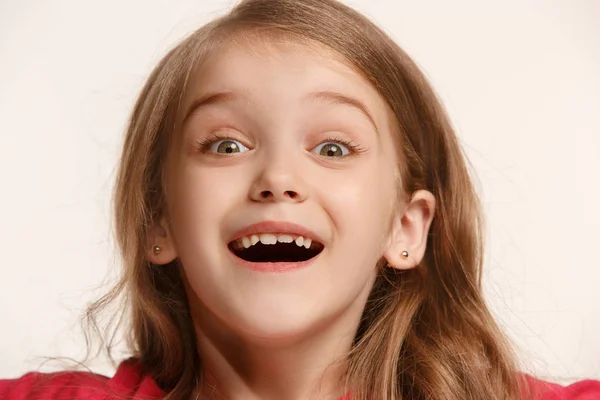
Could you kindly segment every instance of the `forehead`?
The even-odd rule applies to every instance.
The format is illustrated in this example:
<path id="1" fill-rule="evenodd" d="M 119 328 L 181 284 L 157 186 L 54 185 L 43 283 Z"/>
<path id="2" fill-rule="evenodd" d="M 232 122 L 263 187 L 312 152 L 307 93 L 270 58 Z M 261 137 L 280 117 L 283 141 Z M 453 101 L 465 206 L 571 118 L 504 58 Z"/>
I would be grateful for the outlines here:
<path id="1" fill-rule="evenodd" d="M 240 92 L 257 101 L 264 100 L 270 101 L 287 99 L 291 100 L 298 99 L 309 92 L 329 91 L 357 97 L 368 106 L 376 117 L 386 117 L 386 102 L 358 69 L 353 66 L 339 54 L 321 45 L 313 43 L 303 43 L 287 39 L 273 39 L 255 35 L 243 36 L 239 34 L 223 42 L 208 55 L 195 70 L 189 82 L 184 99 L 185 104 L 203 94 L 214 92 Z"/>

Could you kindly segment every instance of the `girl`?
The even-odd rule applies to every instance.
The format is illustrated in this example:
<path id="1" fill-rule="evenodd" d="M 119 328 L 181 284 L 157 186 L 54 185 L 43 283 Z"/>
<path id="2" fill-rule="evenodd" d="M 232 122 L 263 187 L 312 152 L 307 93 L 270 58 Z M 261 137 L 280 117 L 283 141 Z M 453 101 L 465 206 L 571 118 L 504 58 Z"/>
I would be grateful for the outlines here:
<path id="1" fill-rule="evenodd" d="M 166 55 L 150 76 L 134 108 L 125 139 L 115 192 L 116 232 L 125 267 L 120 283 L 89 310 L 91 318 L 121 296 L 127 304 L 132 358 L 123 362 L 112 379 L 81 372 L 30 374 L 0 383 L 0 399 L 383 399 L 600 399 L 600 382 L 583 381 L 565 388 L 522 374 L 508 342 L 486 307 L 481 288 L 482 243 L 480 206 L 467 171 L 465 160 L 449 121 L 425 78 L 406 54 L 366 18 L 333 0 L 246 0 L 224 16 L 199 29 Z"/>

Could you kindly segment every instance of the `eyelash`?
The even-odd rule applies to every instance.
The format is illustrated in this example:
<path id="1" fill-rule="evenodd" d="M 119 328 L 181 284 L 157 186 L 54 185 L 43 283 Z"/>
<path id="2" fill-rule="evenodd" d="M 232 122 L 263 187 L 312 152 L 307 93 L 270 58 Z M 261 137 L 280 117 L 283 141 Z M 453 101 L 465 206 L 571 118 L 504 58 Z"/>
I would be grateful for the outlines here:
<path id="1" fill-rule="evenodd" d="M 323 140 L 318 144 L 327 143 L 333 143 L 340 144 L 346 146 L 350 150 L 350 154 L 341 157 L 339 158 L 343 158 L 359 154 L 365 152 L 367 149 L 359 145 L 353 143 L 352 141 L 344 139 L 340 137 L 336 136 L 337 137 L 328 137 Z M 203 153 L 208 153 L 210 146 L 216 142 L 225 140 L 229 140 L 240 141 L 228 135 L 213 134 L 213 135 L 207 138 L 197 141 L 196 145 L 199 150 Z"/>
<path id="2" fill-rule="evenodd" d="M 224 135 L 214 134 L 213 135 L 207 138 L 200 140 L 199 139 L 196 143 L 196 147 L 203 153 L 208 153 L 210 146 L 214 143 L 218 141 L 225 140 L 236 140 L 228 135 Z"/>
<path id="3" fill-rule="evenodd" d="M 350 151 L 352 153 L 343 157 L 346 157 L 359 154 L 364 153 L 367 149 L 359 145 L 352 142 L 352 141 L 341 138 L 342 137 L 328 137 L 324 139 L 321 143 L 333 143 L 345 145 Z"/>

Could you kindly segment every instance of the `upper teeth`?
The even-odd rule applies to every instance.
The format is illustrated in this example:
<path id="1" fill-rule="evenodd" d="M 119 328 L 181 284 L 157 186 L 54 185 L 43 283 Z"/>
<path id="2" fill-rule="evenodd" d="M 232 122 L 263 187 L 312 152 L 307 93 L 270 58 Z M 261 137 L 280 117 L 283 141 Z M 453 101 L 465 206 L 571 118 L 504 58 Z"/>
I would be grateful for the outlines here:
<path id="1" fill-rule="evenodd" d="M 265 233 L 261 234 L 254 234 L 250 236 L 241 237 L 241 241 L 244 248 L 248 248 L 254 245 L 260 241 L 262 244 L 269 245 L 275 244 L 278 242 L 284 243 L 288 243 L 295 242 L 298 247 L 304 246 L 307 250 L 311 246 L 312 240 L 311 238 L 305 238 L 302 236 L 294 236 L 287 234 L 280 234 L 278 235 L 274 234 Z"/>

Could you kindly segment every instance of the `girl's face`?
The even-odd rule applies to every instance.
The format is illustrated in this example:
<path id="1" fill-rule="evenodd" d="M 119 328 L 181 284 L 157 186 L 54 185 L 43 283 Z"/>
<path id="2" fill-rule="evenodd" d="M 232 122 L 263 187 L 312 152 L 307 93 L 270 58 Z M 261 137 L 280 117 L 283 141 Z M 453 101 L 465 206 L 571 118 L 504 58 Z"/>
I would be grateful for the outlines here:
<path id="1" fill-rule="evenodd" d="M 382 98 L 363 77 L 331 54 L 298 45 L 272 44 L 250 50 L 241 45 L 229 44 L 213 55 L 194 76 L 182 104 L 184 122 L 170 154 L 167 177 L 170 224 L 168 231 L 174 248 L 184 268 L 196 326 L 215 326 L 251 340 L 297 338 L 336 318 L 359 319 L 376 275 L 375 265 L 388 247 L 388 229 L 396 202 L 396 173 L 397 163 L 388 108 Z M 252 244 L 252 232 L 260 239 L 262 233 L 287 234 L 294 243 L 252 246 L 246 252 L 234 251 L 232 241 L 245 235 Z M 281 264 L 283 272 L 256 270 L 272 264 L 246 262 L 244 258 L 266 261 L 306 258 L 317 253 L 302 268 L 294 269 L 294 264 Z M 312 252 L 294 244 L 297 236 L 312 238 Z M 273 237 L 263 236 L 266 242 Z"/>

